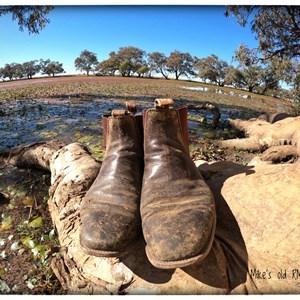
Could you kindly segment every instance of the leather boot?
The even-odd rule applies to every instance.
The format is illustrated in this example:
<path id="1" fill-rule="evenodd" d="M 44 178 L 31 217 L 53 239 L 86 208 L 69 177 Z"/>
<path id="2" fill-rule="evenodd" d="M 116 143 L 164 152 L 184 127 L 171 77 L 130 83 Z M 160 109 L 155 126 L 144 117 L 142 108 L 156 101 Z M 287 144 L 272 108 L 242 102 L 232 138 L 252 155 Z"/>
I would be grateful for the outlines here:
<path id="1" fill-rule="evenodd" d="M 173 102 L 167 100 L 161 101 L 156 99 L 156 108 L 147 110 L 144 115 L 144 172 L 141 199 L 141 213 L 143 234 L 146 242 L 146 252 L 149 260 L 156 268 L 167 269 L 187 266 L 203 260 L 210 251 L 214 237 L 216 222 L 215 204 L 212 193 L 190 157 L 183 140 L 179 113 L 177 109 L 167 107 Z"/>
<path id="2" fill-rule="evenodd" d="M 126 103 L 125 103 L 128 113 L 129 113 L 134 116 L 136 125 L 137 125 L 138 133 L 140 136 L 142 141 L 143 139 L 143 118 L 142 114 L 138 113 L 137 112 L 137 107 L 134 101 L 126 101 Z M 109 115 L 107 114 L 102 116 L 103 134 L 103 148 L 106 149 L 107 131 L 108 124 L 108 120 L 111 115 Z"/>
<path id="3" fill-rule="evenodd" d="M 143 151 L 142 140 L 138 131 L 135 117 L 124 110 L 113 110 L 112 115 L 107 120 L 106 153 L 99 174 L 85 196 L 83 200 L 80 213 L 82 225 L 80 232 L 80 243 L 82 248 L 85 253 L 96 256 L 104 256 L 108 257 L 119 256 L 126 253 L 129 249 L 129 245 L 133 243 L 138 236 L 141 230 L 140 215 L 140 199 L 141 185 L 143 173 Z"/>

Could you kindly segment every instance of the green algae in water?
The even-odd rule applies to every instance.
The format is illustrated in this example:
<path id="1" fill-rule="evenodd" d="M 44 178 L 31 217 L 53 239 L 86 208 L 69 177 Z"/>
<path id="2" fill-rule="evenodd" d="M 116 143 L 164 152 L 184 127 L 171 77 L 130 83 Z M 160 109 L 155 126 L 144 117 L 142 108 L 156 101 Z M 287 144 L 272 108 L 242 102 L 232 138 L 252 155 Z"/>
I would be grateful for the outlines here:
<path id="1" fill-rule="evenodd" d="M 76 133 L 77 141 L 87 146 L 92 155 L 95 159 L 99 161 L 103 160 L 105 154 L 105 150 L 101 149 L 103 148 L 103 139 L 101 136 L 97 135 L 98 136 L 90 135 L 83 135 L 82 133 L 78 132 Z"/>
<path id="2" fill-rule="evenodd" d="M 82 143 L 88 146 L 92 143 L 95 137 L 90 135 L 82 135 L 80 132 L 79 135 L 80 136 L 82 137 L 78 138 L 78 142 Z"/>
<path id="3" fill-rule="evenodd" d="M 42 138 L 48 138 L 46 139 L 50 138 L 53 138 L 57 136 L 58 134 L 57 132 L 46 130 L 48 131 L 44 131 L 40 133 L 39 132 L 39 136 Z"/>
<path id="4" fill-rule="evenodd" d="M 100 149 L 100 144 L 101 143 L 89 146 L 90 152 L 91 150 L 92 155 L 96 160 L 101 161 L 102 161 L 105 155 L 105 151 Z"/>

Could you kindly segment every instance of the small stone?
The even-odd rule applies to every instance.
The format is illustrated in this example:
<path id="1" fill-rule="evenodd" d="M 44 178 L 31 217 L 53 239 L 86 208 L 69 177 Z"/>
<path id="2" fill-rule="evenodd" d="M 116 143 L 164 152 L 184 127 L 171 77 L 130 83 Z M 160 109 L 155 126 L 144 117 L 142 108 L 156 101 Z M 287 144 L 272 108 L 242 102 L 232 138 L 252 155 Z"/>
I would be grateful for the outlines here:
<path id="1" fill-rule="evenodd" d="M 18 242 L 14 242 L 11 246 L 11 250 L 14 250 L 12 251 L 17 250 L 21 247 L 20 246 Z"/>
<path id="2" fill-rule="evenodd" d="M 31 282 L 27 282 L 27 286 L 31 291 L 34 287 L 34 286 Z"/>
<path id="3" fill-rule="evenodd" d="M 7 256 L 5 252 L 5 250 L 3 250 L 0 254 L 0 255 L 4 260 Z"/>
<path id="4" fill-rule="evenodd" d="M 0 292 L 4 294 L 6 294 L 10 293 L 11 289 L 9 287 L 6 283 L 6 282 L 0 279 Z"/>

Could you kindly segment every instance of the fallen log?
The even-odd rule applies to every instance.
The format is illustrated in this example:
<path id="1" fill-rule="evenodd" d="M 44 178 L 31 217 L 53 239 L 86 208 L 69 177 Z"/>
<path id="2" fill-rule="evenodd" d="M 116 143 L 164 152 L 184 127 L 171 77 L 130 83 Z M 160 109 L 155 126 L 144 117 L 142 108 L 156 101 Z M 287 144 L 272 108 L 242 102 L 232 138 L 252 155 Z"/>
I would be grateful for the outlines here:
<path id="1" fill-rule="evenodd" d="M 300 176 L 299 163 L 275 165 L 260 161 L 258 156 L 246 166 L 236 165 L 224 165 L 217 171 L 218 162 L 206 167 L 209 171 L 213 168 L 215 173 L 206 179 L 214 194 L 217 210 L 219 228 L 225 229 L 219 232 L 219 237 L 228 241 L 232 240 L 235 233 L 233 225 L 234 221 L 228 223 L 228 218 L 224 218 L 224 207 L 227 207 L 237 223 L 240 230 L 240 236 L 246 248 L 239 248 L 238 257 L 244 257 L 247 262 L 247 279 L 243 286 L 250 294 L 255 293 L 298 293 L 300 285 L 297 268 L 297 260 L 298 242 L 300 235 L 298 228 L 300 212 L 297 194 L 300 190 L 299 180 Z M 205 170 L 204 164 L 198 168 Z M 232 236 L 227 238 L 228 234 Z"/>
<path id="2" fill-rule="evenodd" d="M 261 115 L 257 118 L 260 119 L 265 120 L 270 123 L 274 123 L 278 121 L 282 120 L 289 117 L 293 117 L 293 115 L 286 113 L 272 113 L 274 114 L 269 113 L 265 113 Z"/>
<path id="3" fill-rule="evenodd" d="M 190 104 L 189 109 L 192 108 L 198 110 L 198 111 L 202 109 L 207 109 L 211 111 L 213 115 L 212 127 L 216 129 L 219 123 L 220 117 L 221 119 L 221 114 L 219 109 L 218 106 L 210 102 L 206 102 L 200 105 L 191 105 Z"/>
<path id="4" fill-rule="evenodd" d="M 296 198 L 300 192 L 300 171 L 298 163 L 281 166 L 275 165 L 267 165 L 245 166 L 223 162 L 211 164 L 201 162 L 199 168 L 214 193 L 217 215 L 217 227 L 214 241 L 211 251 L 204 261 L 196 265 L 180 269 L 164 270 L 157 269 L 150 264 L 145 253 L 145 245 L 142 235 L 130 254 L 122 258 L 102 258 L 84 254 L 79 246 L 80 204 L 86 192 L 99 172 L 100 165 L 82 144 L 76 143 L 64 146 L 56 142 L 30 146 L 22 151 L 12 152 L 7 163 L 13 163 L 23 167 L 46 167 L 51 173 L 51 180 L 49 208 L 54 225 L 58 233 L 61 256 L 53 258 L 51 265 L 63 288 L 70 294 L 219 294 L 294 293 L 299 291 L 300 281 L 293 279 L 292 274 L 298 263 L 298 249 L 297 244 L 300 237 L 298 227 L 300 211 Z M 277 275 L 281 272 L 282 276 L 286 271 L 287 280 L 280 280 Z M 49 155 L 39 156 L 41 150 Z"/>
<path id="5" fill-rule="evenodd" d="M 232 148 L 242 150 L 263 151 L 267 150 L 262 157 L 263 160 L 269 160 L 275 162 L 285 161 L 292 158 L 297 159 L 300 155 L 300 116 L 296 117 L 289 117 L 274 123 L 269 123 L 268 121 L 260 119 L 241 120 L 239 119 L 235 120 L 229 119 L 231 125 L 236 132 L 244 132 L 246 138 L 240 138 L 220 141 L 219 146 L 226 148 Z"/>

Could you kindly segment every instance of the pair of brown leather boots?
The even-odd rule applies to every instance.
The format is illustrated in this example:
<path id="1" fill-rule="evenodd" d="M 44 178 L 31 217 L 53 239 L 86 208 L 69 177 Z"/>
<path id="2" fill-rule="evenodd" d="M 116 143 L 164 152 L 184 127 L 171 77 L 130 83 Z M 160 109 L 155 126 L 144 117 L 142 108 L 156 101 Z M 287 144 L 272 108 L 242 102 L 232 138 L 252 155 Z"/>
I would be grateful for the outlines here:
<path id="1" fill-rule="evenodd" d="M 163 269 L 167 269 L 187 266 L 203 260 L 209 252 L 213 242 L 216 224 L 215 204 L 212 193 L 190 157 L 182 127 L 182 118 L 177 109 L 168 107 L 172 104 L 172 99 L 155 99 L 155 108 L 144 111 L 142 127 L 138 125 L 137 119 L 134 114 L 124 110 L 112 111 L 112 115 L 107 119 L 106 138 L 106 153 L 99 174 L 86 194 L 81 207 L 81 220 L 80 243 L 84 252 L 91 255 L 109 257 L 115 256 L 119 257 L 129 251 L 142 230 L 146 245 L 146 254 L 153 266 Z"/>

